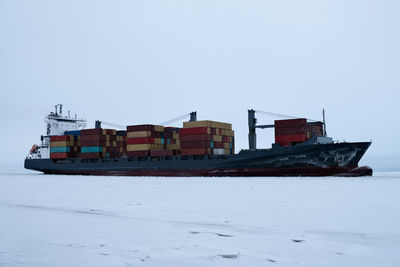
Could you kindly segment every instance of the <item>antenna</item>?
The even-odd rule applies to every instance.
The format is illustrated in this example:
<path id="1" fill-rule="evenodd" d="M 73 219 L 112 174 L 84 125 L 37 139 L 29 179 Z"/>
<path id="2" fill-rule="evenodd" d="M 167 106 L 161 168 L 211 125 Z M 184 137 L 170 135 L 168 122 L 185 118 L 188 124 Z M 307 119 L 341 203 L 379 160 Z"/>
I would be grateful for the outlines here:
<path id="1" fill-rule="evenodd" d="M 70 118 L 70 110 L 68 110 L 68 118 Z"/>
<path id="2" fill-rule="evenodd" d="M 62 104 L 59 104 L 60 110 L 60 116 L 62 113 Z"/>
<path id="3" fill-rule="evenodd" d="M 323 136 L 327 137 L 325 136 L 327 136 L 326 129 L 325 113 L 324 107 L 322 112 L 323 118 Z"/>

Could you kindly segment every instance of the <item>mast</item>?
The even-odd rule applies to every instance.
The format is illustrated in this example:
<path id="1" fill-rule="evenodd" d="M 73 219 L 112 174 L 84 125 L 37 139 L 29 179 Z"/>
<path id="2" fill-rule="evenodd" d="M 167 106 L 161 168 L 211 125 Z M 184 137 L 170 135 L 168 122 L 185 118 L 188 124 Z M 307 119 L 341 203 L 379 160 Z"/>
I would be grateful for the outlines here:
<path id="1" fill-rule="evenodd" d="M 325 113 L 324 107 L 322 112 L 323 118 L 323 136 L 326 137 L 327 135 L 326 128 Z"/>

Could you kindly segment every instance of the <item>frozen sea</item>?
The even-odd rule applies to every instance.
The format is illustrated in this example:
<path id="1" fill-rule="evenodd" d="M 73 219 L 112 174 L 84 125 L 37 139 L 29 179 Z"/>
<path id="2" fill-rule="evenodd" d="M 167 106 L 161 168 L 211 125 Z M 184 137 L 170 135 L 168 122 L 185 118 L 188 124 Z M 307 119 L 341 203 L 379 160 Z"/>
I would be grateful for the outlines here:
<path id="1" fill-rule="evenodd" d="M 317 177 L 313 178 L 170 178 L 148 177 L 118 177 L 45 175 L 21 171 L 3 172 L 0 176 L 0 266 L 188 266 L 396 266 L 400 266 L 400 173 L 375 173 L 373 177 L 349 178 Z"/>

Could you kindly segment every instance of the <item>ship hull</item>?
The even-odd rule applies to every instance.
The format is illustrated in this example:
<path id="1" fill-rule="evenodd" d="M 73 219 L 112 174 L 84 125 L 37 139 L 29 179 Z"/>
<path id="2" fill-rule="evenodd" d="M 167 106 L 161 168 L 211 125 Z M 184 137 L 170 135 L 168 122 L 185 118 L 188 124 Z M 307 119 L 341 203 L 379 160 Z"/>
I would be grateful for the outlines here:
<path id="1" fill-rule="evenodd" d="M 176 176 L 180 177 L 187 176 L 221 176 L 234 177 L 243 176 L 247 177 L 278 176 L 363 176 L 372 175 L 372 170 L 368 167 L 358 167 L 358 163 L 370 145 L 370 142 L 362 142 L 358 143 L 344 143 L 328 144 L 298 145 L 290 147 L 278 147 L 270 149 L 251 151 L 242 151 L 238 154 L 221 156 L 187 157 L 157 158 L 132 158 L 83 160 L 79 159 L 56 160 L 46 159 L 25 159 L 25 168 L 40 171 L 46 174 L 98 175 L 119 176 Z"/>

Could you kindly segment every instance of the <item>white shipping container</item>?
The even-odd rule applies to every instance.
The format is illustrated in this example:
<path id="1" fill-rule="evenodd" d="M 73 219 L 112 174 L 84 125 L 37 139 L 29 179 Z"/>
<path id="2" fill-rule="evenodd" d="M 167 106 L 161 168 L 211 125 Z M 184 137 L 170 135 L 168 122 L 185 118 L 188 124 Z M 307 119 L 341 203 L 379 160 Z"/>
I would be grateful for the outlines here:
<path id="1" fill-rule="evenodd" d="M 225 154 L 225 150 L 220 148 L 214 148 L 213 150 L 213 154 L 216 155 L 224 155 Z"/>

